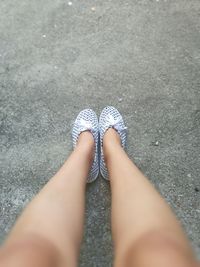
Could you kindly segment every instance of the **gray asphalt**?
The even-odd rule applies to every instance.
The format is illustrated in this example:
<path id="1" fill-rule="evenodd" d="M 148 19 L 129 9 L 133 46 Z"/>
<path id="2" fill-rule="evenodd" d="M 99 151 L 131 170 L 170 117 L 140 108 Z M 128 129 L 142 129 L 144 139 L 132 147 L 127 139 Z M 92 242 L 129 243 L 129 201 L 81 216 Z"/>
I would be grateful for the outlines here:
<path id="1" fill-rule="evenodd" d="M 199 156 L 200 148 L 200 92 L 200 0 L 114 0 L 102 1 L 88 0 L 82 1 L 74 0 L 71 5 L 65 0 L 37 0 L 33 1 L 23 0 L 0 0 L 0 111 L 1 163 L 0 190 L 0 238 L 1 244 L 23 208 L 58 169 L 72 149 L 70 133 L 71 125 L 77 114 L 82 108 L 91 107 L 99 114 L 102 108 L 107 105 L 114 105 L 121 111 L 129 129 L 128 148 L 129 155 L 150 179 L 174 209 L 184 226 L 198 256 L 200 257 L 200 164 Z M 85 234 L 81 255 L 80 266 L 112 266 L 112 247 L 110 229 L 110 185 L 99 176 L 99 180 L 88 186 Z"/>

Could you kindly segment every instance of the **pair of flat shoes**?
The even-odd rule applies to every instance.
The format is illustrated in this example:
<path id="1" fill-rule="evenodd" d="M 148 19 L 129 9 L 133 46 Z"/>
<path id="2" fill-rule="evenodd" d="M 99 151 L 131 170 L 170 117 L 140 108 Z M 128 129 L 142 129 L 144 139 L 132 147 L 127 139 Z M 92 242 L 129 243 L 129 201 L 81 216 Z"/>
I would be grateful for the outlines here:
<path id="1" fill-rule="evenodd" d="M 105 180 L 109 180 L 109 176 L 107 168 L 104 160 L 103 147 L 103 138 L 106 132 L 110 127 L 116 130 L 120 137 L 122 147 L 125 148 L 126 141 L 127 137 L 127 129 L 121 114 L 117 109 L 111 106 L 108 106 L 103 109 L 99 118 L 99 121 L 95 112 L 91 109 L 85 109 L 80 112 L 77 117 L 74 123 L 72 131 L 72 135 L 73 147 L 76 147 L 79 136 L 82 132 L 87 131 L 91 132 L 94 138 L 95 144 L 95 153 L 93 162 L 89 173 L 87 182 L 90 183 L 94 181 L 98 177 L 99 171 Z M 100 142 L 100 147 L 99 145 Z"/>

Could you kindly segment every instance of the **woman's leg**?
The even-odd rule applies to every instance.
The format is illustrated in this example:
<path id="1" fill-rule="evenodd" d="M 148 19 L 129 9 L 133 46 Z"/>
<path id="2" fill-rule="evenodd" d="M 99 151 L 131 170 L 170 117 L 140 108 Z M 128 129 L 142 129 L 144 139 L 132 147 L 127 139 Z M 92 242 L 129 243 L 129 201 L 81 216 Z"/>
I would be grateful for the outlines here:
<path id="1" fill-rule="evenodd" d="M 83 132 L 80 136 L 76 147 L 68 159 L 57 173 L 47 184 L 28 206 L 16 223 L 0 253 L 0 266 L 17 266 L 17 261 L 20 267 L 27 266 L 35 266 L 39 267 L 54 266 L 77 266 L 77 263 L 83 230 L 85 199 L 85 190 L 88 172 L 92 163 L 94 150 L 94 140 L 91 132 Z"/>
<path id="2" fill-rule="evenodd" d="M 129 267 L 133 266 L 142 267 L 174 267 L 192 267 L 193 255 L 187 240 L 179 223 L 167 204 L 147 179 L 131 161 L 126 154 L 121 146 L 119 136 L 115 130 L 109 129 L 104 136 L 103 145 L 105 160 L 109 171 L 112 195 L 112 228 L 115 251 L 115 267 Z"/>

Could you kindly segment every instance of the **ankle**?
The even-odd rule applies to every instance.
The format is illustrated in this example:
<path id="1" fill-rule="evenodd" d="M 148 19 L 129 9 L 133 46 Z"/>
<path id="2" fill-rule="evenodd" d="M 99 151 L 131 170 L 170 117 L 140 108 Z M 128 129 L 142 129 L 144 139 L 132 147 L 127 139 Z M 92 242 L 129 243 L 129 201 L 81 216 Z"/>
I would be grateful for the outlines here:
<path id="1" fill-rule="evenodd" d="M 105 162 L 107 162 L 108 159 L 112 153 L 113 152 L 114 152 L 116 148 L 121 147 L 121 142 L 120 137 L 116 130 L 112 128 L 111 128 L 106 131 L 106 132 L 103 139 L 103 149 Z"/>

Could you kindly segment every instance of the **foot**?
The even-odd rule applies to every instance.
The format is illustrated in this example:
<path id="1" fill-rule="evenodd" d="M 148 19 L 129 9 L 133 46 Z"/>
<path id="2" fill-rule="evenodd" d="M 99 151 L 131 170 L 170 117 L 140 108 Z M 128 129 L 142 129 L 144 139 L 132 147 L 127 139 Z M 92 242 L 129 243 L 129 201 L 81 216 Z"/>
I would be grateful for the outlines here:
<path id="1" fill-rule="evenodd" d="M 98 123 L 98 119 L 94 111 L 90 109 L 85 109 L 79 113 L 74 123 L 74 125 L 72 130 L 72 134 L 73 148 L 78 147 L 82 149 L 93 149 L 94 153 L 92 165 L 89 173 L 87 182 L 89 182 L 89 183 L 93 181 L 97 178 L 99 172 L 98 155 L 98 140 L 99 136 L 98 129 L 99 131 Z"/>
<path id="2" fill-rule="evenodd" d="M 82 132 L 79 136 L 75 150 L 81 150 L 83 152 L 90 162 L 91 167 L 94 159 L 95 153 L 95 141 L 93 136 L 91 132 L 89 131 L 84 131 L 86 132 Z"/>
<path id="3" fill-rule="evenodd" d="M 83 131 L 85 132 L 81 132 L 78 138 L 77 142 L 77 146 L 85 147 L 88 148 L 86 147 L 90 148 L 93 147 L 94 152 L 95 150 L 95 141 L 93 136 L 91 132 L 89 131 Z"/>
<path id="4" fill-rule="evenodd" d="M 107 168 L 104 156 L 104 150 L 106 154 L 106 149 L 107 145 L 118 145 L 120 144 L 124 149 L 125 147 L 127 135 L 126 128 L 122 117 L 118 110 L 113 107 L 108 107 L 104 108 L 100 116 L 99 122 L 100 138 L 101 148 L 100 167 L 100 171 L 102 175 L 105 179 L 109 180 L 109 177 Z"/>
<path id="5" fill-rule="evenodd" d="M 118 133 L 115 129 L 111 128 L 109 128 L 105 133 L 105 134 L 103 138 L 103 151 L 105 164 L 107 165 L 107 159 L 109 155 L 109 151 L 114 147 L 119 146 L 121 146 L 121 141 L 120 137 Z"/>

